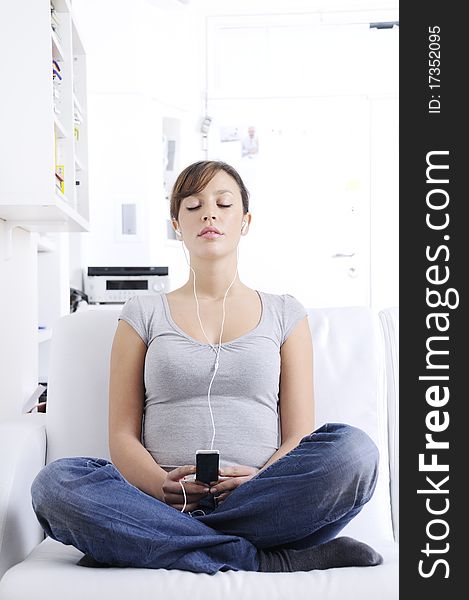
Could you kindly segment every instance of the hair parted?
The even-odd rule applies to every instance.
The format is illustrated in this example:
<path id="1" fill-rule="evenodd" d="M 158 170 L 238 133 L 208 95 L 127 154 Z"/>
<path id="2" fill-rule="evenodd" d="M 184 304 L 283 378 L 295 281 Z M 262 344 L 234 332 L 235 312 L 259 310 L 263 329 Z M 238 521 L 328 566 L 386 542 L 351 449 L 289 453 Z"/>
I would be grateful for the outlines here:
<path id="1" fill-rule="evenodd" d="M 170 206 L 170 215 L 172 219 L 178 220 L 179 211 L 182 200 L 187 197 L 201 192 L 218 172 L 222 170 L 232 177 L 236 182 L 240 190 L 243 207 L 243 213 L 246 214 L 249 210 L 249 193 L 239 174 L 233 167 L 226 163 L 221 161 L 209 161 L 199 161 L 191 164 L 180 173 L 175 182 L 171 193 Z"/>

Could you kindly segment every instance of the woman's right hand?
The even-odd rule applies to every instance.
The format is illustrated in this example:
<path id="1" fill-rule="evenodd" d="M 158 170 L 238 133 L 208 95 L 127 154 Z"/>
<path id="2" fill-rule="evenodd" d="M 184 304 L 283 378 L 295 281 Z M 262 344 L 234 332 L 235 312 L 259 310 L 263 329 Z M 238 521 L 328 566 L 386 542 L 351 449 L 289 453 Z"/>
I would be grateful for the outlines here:
<path id="1" fill-rule="evenodd" d="M 209 487 L 202 483 L 195 481 L 181 481 L 185 477 L 195 474 L 196 470 L 195 466 L 185 465 L 172 470 L 168 472 L 162 486 L 163 498 L 165 503 L 181 511 L 184 505 L 184 496 L 180 480 L 184 487 L 186 494 L 187 502 L 183 512 L 188 512 L 196 509 L 201 499 L 209 494 Z"/>

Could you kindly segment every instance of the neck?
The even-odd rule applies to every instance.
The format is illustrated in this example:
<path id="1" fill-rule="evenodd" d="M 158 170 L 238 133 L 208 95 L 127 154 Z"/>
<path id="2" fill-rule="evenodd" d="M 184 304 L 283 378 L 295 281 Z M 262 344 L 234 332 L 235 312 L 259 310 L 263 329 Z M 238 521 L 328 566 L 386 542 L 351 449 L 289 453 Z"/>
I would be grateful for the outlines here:
<path id="1" fill-rule="evenodd" d="M 228 257 L 224 260 L 216 261 L 191 258 L 191 266 L 197 276 L 195 280 L 197 297 L 201 300 L 223 300 L 227 290 L 230 286 L 227 297 L 235 295 L 247 287 L 242 284 L 236 271 L 236 255 L 233 257 Z M 187 283 L 183 286 L 184 290 L 192 295 L 194 287 L 194 274 L 190 269 L 189 279 Z"/>

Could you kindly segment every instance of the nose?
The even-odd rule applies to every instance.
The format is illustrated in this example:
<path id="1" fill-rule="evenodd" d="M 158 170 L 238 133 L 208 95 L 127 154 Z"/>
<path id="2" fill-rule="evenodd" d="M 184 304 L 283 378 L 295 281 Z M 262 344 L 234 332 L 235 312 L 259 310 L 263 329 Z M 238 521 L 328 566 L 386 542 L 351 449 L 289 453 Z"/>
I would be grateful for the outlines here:
<path id="1" fill-rule="evenodd" d="M 203 216 L 203 220 L 205 221 L 210 220 L 216 220 L 216 216 Z"/>

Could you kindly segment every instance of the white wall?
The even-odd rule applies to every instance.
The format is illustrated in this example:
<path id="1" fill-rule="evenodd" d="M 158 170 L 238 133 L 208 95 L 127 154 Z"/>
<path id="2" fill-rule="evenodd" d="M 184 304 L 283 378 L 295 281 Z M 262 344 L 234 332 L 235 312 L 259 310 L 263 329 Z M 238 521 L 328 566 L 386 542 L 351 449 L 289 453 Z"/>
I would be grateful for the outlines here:
<path id="1" fill-rule="evenodd" d="M 24 403 L 37 387 L 38 340 L 37 325 L 37 243 L 31 234 L 21 229 L 15 228 L 12 233 L 12 244 L 11 249 L 7 247 L 7 228 L 5 222 L 0 220 L 0 421 L 21 414 Z"/>

